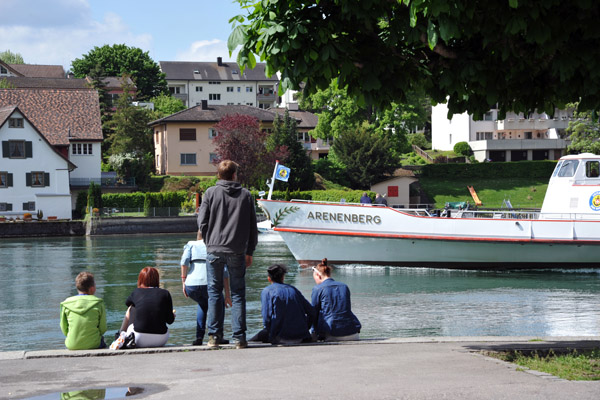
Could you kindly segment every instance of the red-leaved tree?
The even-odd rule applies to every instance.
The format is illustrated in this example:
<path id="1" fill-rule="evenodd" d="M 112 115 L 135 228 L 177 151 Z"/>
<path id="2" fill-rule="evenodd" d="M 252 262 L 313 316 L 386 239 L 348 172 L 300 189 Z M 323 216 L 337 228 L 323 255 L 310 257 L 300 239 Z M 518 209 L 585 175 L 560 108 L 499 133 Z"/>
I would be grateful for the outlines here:
<path id="1" fill-rule="evenodd" d="M 272 171 L 276 159 L 282 159 L 287 156 L 287 148 L 283 145 L 271 151 L 267 150 L 265 144 L 269 134 L 260 129 L 259 121 L 254 117 L 247 115 L 234 114 L 225 116 L 213 128 L 219 133 L 214 139 L 217 157 L 213 163 L 217 164 L 222 160 L 232 160 L 239 164 L 238 179 L 241 184 L 247 187 L 260 187 Z"/>

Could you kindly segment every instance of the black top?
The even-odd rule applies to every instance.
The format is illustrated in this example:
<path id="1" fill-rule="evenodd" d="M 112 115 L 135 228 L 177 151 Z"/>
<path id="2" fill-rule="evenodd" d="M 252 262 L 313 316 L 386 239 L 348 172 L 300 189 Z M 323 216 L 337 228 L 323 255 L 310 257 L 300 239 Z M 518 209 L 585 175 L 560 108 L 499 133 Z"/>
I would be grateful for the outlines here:
<path id="1" fill-rule="evenodd" d="M 159 288 L 136 288 L 126 300 L 126 306 L 135 306 L 135 312 L 133 324 L 136 332 L 144 333 L 163 334 L 168 331 L 166 324 L 172 324 L 174 320 L 173 308 L 171 295 L 167 290 Z"/>

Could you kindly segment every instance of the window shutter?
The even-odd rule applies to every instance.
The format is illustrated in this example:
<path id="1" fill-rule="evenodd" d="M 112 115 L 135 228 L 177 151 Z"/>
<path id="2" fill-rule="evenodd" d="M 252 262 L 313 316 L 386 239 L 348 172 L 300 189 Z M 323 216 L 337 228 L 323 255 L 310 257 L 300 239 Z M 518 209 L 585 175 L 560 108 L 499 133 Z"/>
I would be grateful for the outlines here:
<path id="1" fill-rule="evenodd" d="M 12 203 L 6 203 L 6 211 L 12 211 Z"/>
<path id="2" fill-rule="evenodd" d="M 25 157 L 28 158 L 32 158 L 32 142 L 30 141 L 26 141 L 25 144 Z"/>
<path id="3" fill-rule="evenodd" d="M 31 186 L 31 182 L 32 178 L 31 173 L 26 173 L 26 186 Z"/>
<path id="4" fill-rule="evenodd" d="M 23 205 L 23 211 L 28 211 L 29 202 L 28 204 L 28 202 L 24 202 Z"/>
<path id="5" fill-rule="evenodd" d="M 8 187 L 12 187 L 13 185 L 13 175 L 12 173 L 8 173 L 7 176 L 7 185 Z"/>
<path id="6" fill-rule="evenodd" d="M 45 186 L 50 186 L 50 174 L 48 173 L 44 173 L 44 182 Z"/>
<path id="7" fill-rule="evenodd" d="M 3 158 L 8 158 L 9 156 L 9 142 L 7 141 L 3 141 L 2 144 L 2 148 Z"/>

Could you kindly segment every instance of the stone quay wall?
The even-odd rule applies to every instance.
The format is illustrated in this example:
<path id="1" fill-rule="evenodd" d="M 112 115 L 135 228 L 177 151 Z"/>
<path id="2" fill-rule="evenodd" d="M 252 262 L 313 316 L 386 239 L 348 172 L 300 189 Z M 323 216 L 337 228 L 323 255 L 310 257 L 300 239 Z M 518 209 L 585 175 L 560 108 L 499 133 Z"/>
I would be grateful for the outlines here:
<path id="1" fill-rule="evenodd" d="M 196 216 L 184 217 L 123 217 L 95 219 L 87 221 L 39 221 L 17 222 L 0 222 L 0 238 L 38 237 L 100 235 L 137 234 L 172 233 L 178 233 L 197 232 Z"/>

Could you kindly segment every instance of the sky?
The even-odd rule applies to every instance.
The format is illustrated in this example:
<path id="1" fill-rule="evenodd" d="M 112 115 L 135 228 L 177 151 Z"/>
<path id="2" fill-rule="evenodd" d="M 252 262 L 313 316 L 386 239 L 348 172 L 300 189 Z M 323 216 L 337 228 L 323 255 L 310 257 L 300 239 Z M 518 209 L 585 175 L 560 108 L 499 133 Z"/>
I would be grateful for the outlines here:
<path id="1" fill-rule="evenodd" d="M 68 71 L 73 60 L 86 54 L 96 46 L 119 44 L 142 48 L 155 62 L 166 61 L 216 61 L 216 57 L 222 57 L 224 61 L 235 61 L 235 52 L 230 58 L 227 46 L 227 40 L 232 29 L 229 19 L 236 15 L 245 13 L 237 2 L 230 0 L 143 0 L 0 0 L 0 51 L 8 50 L 21 54 L 26 64 L 62 65 Z"/>

